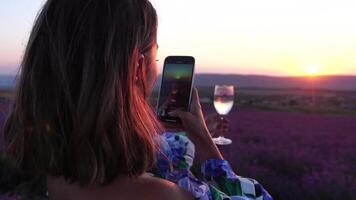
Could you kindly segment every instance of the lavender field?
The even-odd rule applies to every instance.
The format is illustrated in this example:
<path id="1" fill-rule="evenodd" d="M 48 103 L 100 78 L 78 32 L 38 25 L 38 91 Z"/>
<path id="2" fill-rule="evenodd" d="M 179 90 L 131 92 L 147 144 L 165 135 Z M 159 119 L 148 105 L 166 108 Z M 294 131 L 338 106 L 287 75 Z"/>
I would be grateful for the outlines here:
<path id="1" fill-rule="evenodd" d="M 236 108 L 229 117 L 231 121 L 231 132 L 225 135 L 233 140 L 233 145 L 223 148 L 223 152 L 239 175 L 255 178 L 265 186 L 275 199 L 300 200 L 356 199 L 356 118 L 352 116 L 341 116 L 271 111 L 265 111 L 246 108 L 240 109 Z M 205 113 L 215 112 L 211 106 L 205 106 Z"/>
<path id="2" fill-rule="evenodd" d="M 231 123 L 231 132 L 225 135 L 233 140 L 233 144 L 220 149 L 239 175 L 253 178 L 261 182 L 276 200 L 282 199 L 287 200 L 329 200 L 340 199 L 347 200 L 356 199 L 356 117 L 352 115 L 331 114 L 278 111 L 243 106 L 241 107 L 234 107 L 229 116 Z M 0 128 L 5 118 L 8 102 L 5 98 L 0 98 Z M 203 105 L 203 109 L 206 114 L 214 112 L 213 106 L 209 103 Z M 1 147 L 3 142 L 2 137 L 0 141 Z"/>

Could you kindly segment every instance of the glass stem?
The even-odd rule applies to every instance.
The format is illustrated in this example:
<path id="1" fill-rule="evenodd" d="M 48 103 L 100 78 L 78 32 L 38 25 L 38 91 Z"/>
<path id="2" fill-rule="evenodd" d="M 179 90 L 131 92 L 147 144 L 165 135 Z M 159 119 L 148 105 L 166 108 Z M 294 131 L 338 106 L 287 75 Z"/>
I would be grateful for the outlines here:
<path id="1" fill-rule="evenodd" d="M 220 130 L 220 134 L 219 138 L 224 138 L 224 134 L 226 134 Z M 222 123 L 225 118 L 225 115 L 220 115 L 220 120 Z"/>

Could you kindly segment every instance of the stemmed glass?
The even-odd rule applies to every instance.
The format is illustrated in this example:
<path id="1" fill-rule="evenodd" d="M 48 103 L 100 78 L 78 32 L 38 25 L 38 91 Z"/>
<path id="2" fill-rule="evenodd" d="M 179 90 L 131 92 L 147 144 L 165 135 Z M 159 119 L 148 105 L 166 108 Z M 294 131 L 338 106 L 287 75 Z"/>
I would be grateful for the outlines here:
<path id="1" fill-rule="evenodd" d="M 232 85 L 215 85 L 214 94 L 214 106 L 217 112 L 220 116 L 222 121 L 224 117 L 228 115 L 228 114 L 232 108 L 234 103 L 234 86 Z M 220 136 L 216 138 L 213 138 L 214 143 L 218 145 L 228 145 L 232 143 L 232 140 L 224 137 L 225 136 Z"/>

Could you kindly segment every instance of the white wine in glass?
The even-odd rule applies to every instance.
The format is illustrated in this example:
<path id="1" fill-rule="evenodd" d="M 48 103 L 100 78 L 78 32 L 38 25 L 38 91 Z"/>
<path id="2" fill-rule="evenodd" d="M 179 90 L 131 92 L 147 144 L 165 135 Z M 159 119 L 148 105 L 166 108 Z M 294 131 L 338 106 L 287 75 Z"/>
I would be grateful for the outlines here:
<path id="1" fill-rule="evenodd" d="M 234 86 L 232 85 L 215 85 L 214 94 L 214 106 L 217 112 L 221 117 L 221 119 L 229 113 L 233 106 L 234 102 Z M 232 140 L 224 137 L 225 136 L 220 136 L 216 138 L 213 138 L 214 143 L 218 145 L 228 145 L 232 143 Z"/>

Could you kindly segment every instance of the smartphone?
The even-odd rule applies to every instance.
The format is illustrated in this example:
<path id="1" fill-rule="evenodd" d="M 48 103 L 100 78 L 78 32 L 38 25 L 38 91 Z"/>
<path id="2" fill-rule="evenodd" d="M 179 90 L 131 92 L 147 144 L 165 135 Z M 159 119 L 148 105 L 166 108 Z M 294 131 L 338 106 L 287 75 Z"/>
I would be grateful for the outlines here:
<path id="1" fill-rule="evenodd" d="M 185 111 L 189 111 L 191 98 L 193 81 L 194 77 L 194 71 L 195 59 L 190 56 L 168 56 L 164 62 L 161 84 L 159 92 L 157 107 L 157 112 L 158 118 L 162 121 L 166 122 L 179 123 L 180 121 L 179 117 L 170 116 L 169 112 L 177 109 Z"/>

